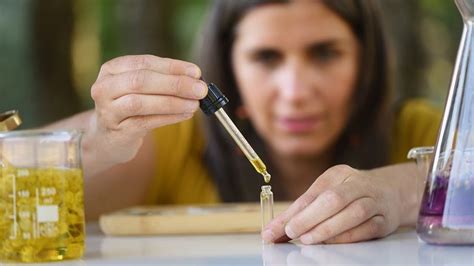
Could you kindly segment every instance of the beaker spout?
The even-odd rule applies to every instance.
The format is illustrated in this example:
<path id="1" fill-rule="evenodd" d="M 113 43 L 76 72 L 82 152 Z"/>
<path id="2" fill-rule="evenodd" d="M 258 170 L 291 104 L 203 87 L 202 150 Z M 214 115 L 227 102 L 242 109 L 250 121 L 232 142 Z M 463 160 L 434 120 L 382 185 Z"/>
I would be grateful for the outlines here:
<path id="1" fill-rule="evenodd" d="M 433 157 L 434 147 L 432 146 L 427 146 L 423 147 L 417 147 L 413 148 L 408 152 L 407 157 L 409 159 L 414 159 L 418 168 L 423 176 L 427 176 L 431 162 Z"/>

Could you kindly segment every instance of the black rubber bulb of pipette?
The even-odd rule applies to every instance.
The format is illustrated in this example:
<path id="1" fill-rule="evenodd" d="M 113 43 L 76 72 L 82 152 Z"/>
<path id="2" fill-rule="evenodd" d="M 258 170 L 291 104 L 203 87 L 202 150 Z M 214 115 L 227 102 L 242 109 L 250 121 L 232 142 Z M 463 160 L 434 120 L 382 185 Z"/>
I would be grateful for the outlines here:
<path id="1" fill-rule="evenodd" d="M 201 100 L 200 101 L 200 107 L 203 112 L 207 115 L 211 115 L 213 114 L 219 109 L 226 105 L 229 101 L 227 97 L 222 93 L 216 85 L 212 83 L 207 83 L 208 89 L 208 93 L 206 97 Z"/>

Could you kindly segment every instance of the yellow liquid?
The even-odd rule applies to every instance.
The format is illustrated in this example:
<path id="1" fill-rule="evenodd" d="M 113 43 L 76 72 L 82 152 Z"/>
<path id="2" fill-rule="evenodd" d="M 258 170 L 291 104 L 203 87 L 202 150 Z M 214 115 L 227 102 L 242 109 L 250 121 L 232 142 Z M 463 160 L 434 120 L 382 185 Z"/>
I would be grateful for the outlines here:
<path id="1" fill-rule="evenodd" d="M 85 233 L 84 228 L 83 185 L 83 177 L 81 169 L 64 169 L 48 168 L 42 169 L 10 168 L 0 168 L 0 261 L 37 262 L 78 258 L 83 255 Z"/>
<path id="2" fill-rule="evenodd" d="M 256 158 L 258 159 L 251 160 L 251 164 L 253 165 L 257 172 L 261 174 L 263 176 L 265 183 L 269 183 L 271 178 L 271 175 L 267 172 L 265 164 L 264 164 L 260 158 Z"/>

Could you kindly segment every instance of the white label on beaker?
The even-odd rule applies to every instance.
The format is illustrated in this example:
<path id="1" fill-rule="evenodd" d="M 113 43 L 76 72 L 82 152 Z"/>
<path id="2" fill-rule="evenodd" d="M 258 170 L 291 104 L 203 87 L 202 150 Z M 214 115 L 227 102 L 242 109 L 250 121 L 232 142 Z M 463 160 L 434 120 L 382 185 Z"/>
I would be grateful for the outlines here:
<path id="1" fill-rule="evenodd" d="M 58 206 L 56 205 L 38 205 L 37 208 L 37 221 L 40 222 L 57 222 L 59 219 L 58 210 Z"/>

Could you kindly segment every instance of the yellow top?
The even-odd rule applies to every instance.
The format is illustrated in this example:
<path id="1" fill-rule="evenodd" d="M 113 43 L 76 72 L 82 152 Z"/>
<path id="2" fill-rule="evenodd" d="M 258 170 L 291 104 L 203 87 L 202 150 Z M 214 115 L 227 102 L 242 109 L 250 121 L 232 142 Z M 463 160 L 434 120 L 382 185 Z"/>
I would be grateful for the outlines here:
<path id="1" fill-rule="evenodd" d="M 148 194 L 147 203 L 152 204 L 179 204 L 214 203 L 219 201 L 217 190 L 202 160 L 205 144 L 205 139 L 198 117 L 184 122 L 156 129 L 154 134 L 157 148 L 156 176 Z M 441 112 L 422 100 L 411 100 L 404 105 L 398 114 L 395 123 L 390 159 L 390 163 L 398 163 L 407 161 L 406 156 L 410 148 L 418 146 L 431 146 L 435 144 L 441 117 Z"/>

